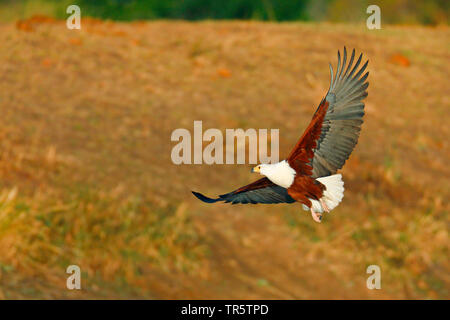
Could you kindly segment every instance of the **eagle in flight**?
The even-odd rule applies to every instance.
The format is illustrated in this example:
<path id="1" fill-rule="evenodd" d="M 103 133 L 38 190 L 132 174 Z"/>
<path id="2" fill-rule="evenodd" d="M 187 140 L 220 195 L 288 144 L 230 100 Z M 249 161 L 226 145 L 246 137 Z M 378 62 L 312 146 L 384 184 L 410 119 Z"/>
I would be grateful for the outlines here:
<path id="1" fill-rule="evenodd" d="M 336 174 L 337 170 L 341 169 L 357 143 L 363 121 L 364 111 L 363 99 L 368 95 L 366 90 L 369 84 L 367 80 L 369 72 L 364 73 L 368 64 L 368 60 L 360 67 L 362 57 L 361 53 L 354 66 L 355 54 L 354 48 L 347 65 L 347 52 L 344 46 L 342 62 L 339 50 L 336 74 L 330 64 L 331 81 L 328 91 L 315 112 L 309 125 L 287 158 L 280 162 L 272 164 L 260 164 L 253 168 L 252 172 L 259 173 L 265 177 L 247 185 L 213 199 L 196 192 L 192 193 L 199 199 L 208 203 L 214 203 L 220 201 L 235 204 L 255 204 L 260 203 L 267 204 L 300 202 L 306 211 L 310 210 L 313 219 L 317 222 L 321 222 L 323 212 L 330 212 L 343 200 L 344 184 L 341 174 Z"/>

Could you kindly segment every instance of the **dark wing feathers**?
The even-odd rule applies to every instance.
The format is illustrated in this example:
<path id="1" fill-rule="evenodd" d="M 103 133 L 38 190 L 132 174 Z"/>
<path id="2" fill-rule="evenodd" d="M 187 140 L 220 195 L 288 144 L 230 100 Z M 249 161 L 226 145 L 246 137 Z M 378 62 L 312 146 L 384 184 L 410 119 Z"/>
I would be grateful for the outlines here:
<path id="1" fill-rule="evenodd" d="M 286 189 L 277 185 L 276 185 L 266 178 L 262 178 L 248 185 L 226 194 L 218 196 L 219 198 L 212 199 L 196 192 L 191 192 L 199 199 L 208 203 L 214 203 L 219 201 L 223 201 L 226 203 L 239 204 L 246 204 L 250 203 L 254 204 L 259 203 L 269 204 L 282 203 L 291 203 L 296 201 L 289 196 Z"/>
<path id="2" fill-rule="evenodd" d="M 362 58 L 362 53 L 358 58 L 354 66 L 352 66 L 355 56 L 355 49 L 353 51 L 348 65 L 346 67 L 347 53 L 345 47 L 342 61 L 338 51 L 338 63 L 336 72 L 333 76 L 333 70 L 330 64 L 331 75 L 330 88 L 324 100 L 329 101 L 329 106 L 322 123 L 321 133 L 314 151 L 314 155 L 309 164 L 312 166 L 312 177 L 315 178 L 333 174 L 344 165 L 357 143 L 363 121 L 364 111 L 364 104 L 362 101 L 367 95 L 367 88 L 369 84 L 367 80 L 369 73 L 364 73 L 368 64 L 368 60 L 358 71 Z"/>

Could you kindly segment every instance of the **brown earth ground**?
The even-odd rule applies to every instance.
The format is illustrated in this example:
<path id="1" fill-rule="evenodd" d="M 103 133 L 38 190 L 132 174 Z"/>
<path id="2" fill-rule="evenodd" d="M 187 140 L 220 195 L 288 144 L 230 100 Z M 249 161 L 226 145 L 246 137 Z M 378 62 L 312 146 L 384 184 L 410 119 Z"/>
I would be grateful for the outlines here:
<path id="1" fill-rule="evenodd" d="M 116 23 L 85 19 L 80 30 L 68 30 L 65 25 L 42 16 L 18 23 L 0 25 L 0 215 L 0 298 L 185 298 L 202 299 L 243 298 L 247 299 L 376 298 L 449 298 L 450 272 L 448 245 L 450 173 L 448 77 L 449 73 L 449 27 L 428 28 L 383 26 L 383 30 L 369 31 L 363 25 L 281 24 L 245 22 L 156 22 Z M 342 171 L 346 188 L 344 201 L 318 225 L 299 205 L 207 205 L 193 198 L 190 189 L 215 196 L 257 179 L 249 173 L 250 165 L 174 165 L 171 160 L 171 132 L 178 127 L 193 131 L 193 120 L 203 120 L 203 128 L 280 128 L 280 157 L 289 153 L 327 89 L 329 81 L 328 62 L 336 63 L 336 51 L 344 46 L 362 51 L 370 61 L 369 94 L 366 104 L 366 117 L 358 146 Z M 82 271 L 82 291 L 66 290 L 67 265 L 78 264 Z M 366 268 L 373 263 L 382 267 L 382 290 L 366 289 Z"/>

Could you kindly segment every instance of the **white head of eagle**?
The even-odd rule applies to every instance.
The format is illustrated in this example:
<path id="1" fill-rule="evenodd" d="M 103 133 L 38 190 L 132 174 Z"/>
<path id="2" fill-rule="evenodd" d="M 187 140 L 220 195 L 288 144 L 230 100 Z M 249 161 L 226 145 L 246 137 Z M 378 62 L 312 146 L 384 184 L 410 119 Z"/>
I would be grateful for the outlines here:
<path id="1" fill-rule="evenodd" d="M 261 164 L 253 168 L 252 172 L 260 173 L 260 174 L 265 176 L 274 183 L 285 188 L 289 188 L 293 183 L 296 172 L 293 168 L 291 168 L 286 160 L 273 164 Z"/>

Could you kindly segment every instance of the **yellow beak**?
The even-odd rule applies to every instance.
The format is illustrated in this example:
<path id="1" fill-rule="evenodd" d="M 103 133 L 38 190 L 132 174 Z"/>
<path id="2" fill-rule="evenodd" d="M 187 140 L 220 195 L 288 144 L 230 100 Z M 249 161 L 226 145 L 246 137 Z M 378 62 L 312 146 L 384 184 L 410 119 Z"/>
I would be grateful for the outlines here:
<path id="1" fill-rule="evenodd" d="M 254 173 L 260 173 L 260 168 L 261 167 L 257 166 L 253 168 L 252 168 L 251 172 Z"/>

